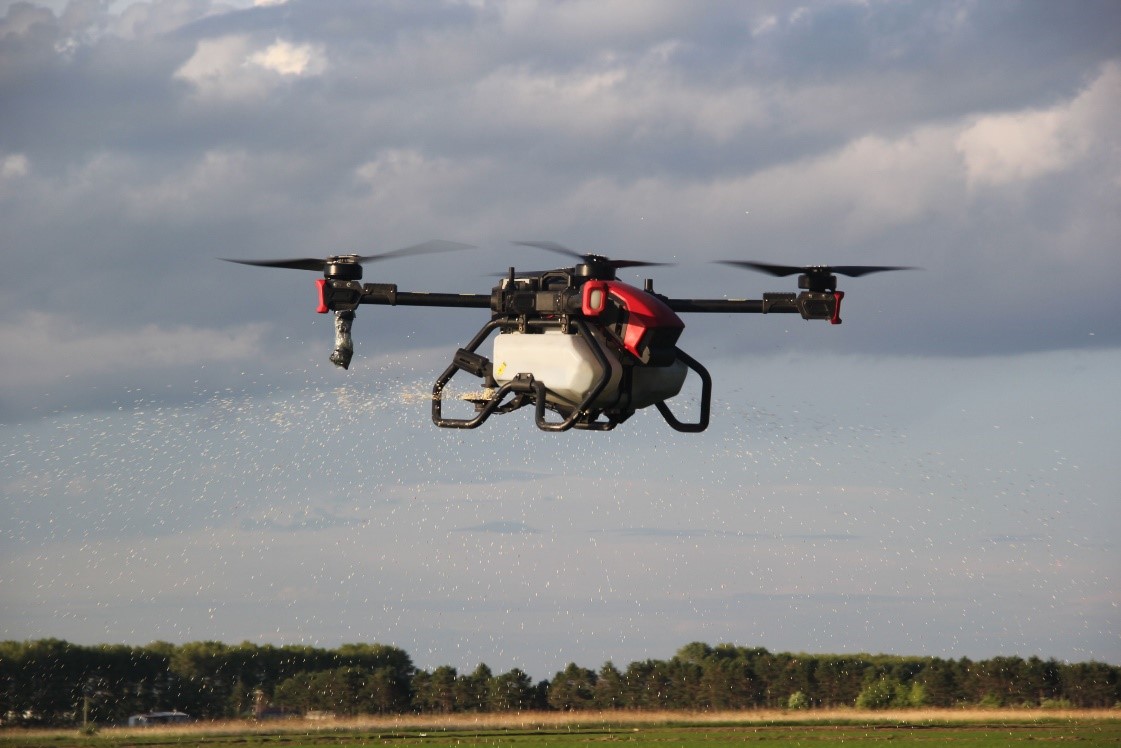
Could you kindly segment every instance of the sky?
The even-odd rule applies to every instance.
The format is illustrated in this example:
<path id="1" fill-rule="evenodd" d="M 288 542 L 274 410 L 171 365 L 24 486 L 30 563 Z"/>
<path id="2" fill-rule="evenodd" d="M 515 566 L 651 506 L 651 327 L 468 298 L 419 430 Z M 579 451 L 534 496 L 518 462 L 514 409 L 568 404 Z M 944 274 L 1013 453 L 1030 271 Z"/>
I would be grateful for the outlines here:
<path id="1" fill-rule="evenodd" d="M 214 641 L 326 646 L 371 641 L 403 647 L 419 667 L 521 669 L 541 680 L 564 668 L 667 658 L 691 641 L 765 647 L 773 651 L 983 657 L 1014 655 L 1121 664 L 1121 407 L 1116 396 L 1121 345 L 1121 9 L 1117 2 L 736 2 L 463 0 L 217 2 L 213 0 L 0 2 L 0 639 L 61 638 L 85 644 Z M 433 380 L 487 319 L 486 311 L 362 307 L 354 326 L 356 356 L 349 372 L 331 366 L 332 319 L 315 314 L 314 274 L 218 261 L 387 251 L 435 238 L 477 247 L 371 264 L 365 278 L 404 290 L 485 293 L 508 266 L 541 269 L 562 259 L 512 241 L 555 241 L 584 252 L 673 264 L 621 274 L 676 298 L 755 298 L 796 285 L 716 261 L 911 265 L 920 269 L 848 279 L 840 327 L 786 315 L 687 315 L 680 345 L 714 375 L 712 426 L 702 434 L 678 434 L 650 408 L 609 433 L 540 433 L 525 409 L 467 431 L 435 428 L 427 403 Z M 696 412 L 696 382 L 670 403 L 683 419 Z"/>

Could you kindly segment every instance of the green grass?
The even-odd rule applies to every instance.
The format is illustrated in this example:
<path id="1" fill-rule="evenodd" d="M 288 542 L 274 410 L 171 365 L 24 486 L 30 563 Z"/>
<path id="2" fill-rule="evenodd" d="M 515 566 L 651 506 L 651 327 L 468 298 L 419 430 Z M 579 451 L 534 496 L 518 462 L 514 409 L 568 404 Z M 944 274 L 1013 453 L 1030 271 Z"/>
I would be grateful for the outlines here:
<path id="1" fill-rule="evenodd" d="M 348 723 L 201 724 L 175 728 L 106 728 L 89 735 L 79 730 L 0 730 L 0 748 L 145 748 L 191 746 L 210 748 L 323 748 L 331 746 L 369 746 L 443 748 L 494 746 L 514 748 L 561 747 L 602 747 L 612 743 L 663 748 L 709 748 L 719 746 L 749 746 L 753 748 L 844 745 L 849 747 L 920 746 L 945 745 L 964 748 L 1066 744 L 1082 746 L 1121 746 L 1121 716 L 1112 711 L 1089 716 L 1043 717 L 1004 712 L 966 718 L 945 714 L 915 719 L 884 719 L 868 713 L 847 713 L 798 719 L 793 715 L 763 720 L 745 715 L 738 723 L 731 714 L 716 722 L 693 715 L 658 715 L 655 720 L 643 721 L 640 714 L 598 724 L 582 721 L 543 720 L 534 725 L 523 719 L 516 725 L 449 720 L 430 724 Z"/>

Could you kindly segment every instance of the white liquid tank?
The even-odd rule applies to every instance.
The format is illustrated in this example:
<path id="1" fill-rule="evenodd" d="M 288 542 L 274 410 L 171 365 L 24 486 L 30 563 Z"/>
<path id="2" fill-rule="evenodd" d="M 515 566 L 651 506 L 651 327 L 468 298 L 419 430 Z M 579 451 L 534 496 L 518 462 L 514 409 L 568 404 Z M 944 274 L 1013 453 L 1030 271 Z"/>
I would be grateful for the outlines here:
<path id="1" fill-rule="evenodd" d="M 587 341 L 579 335 L 564 333 L 558 330 L 547 330 L 540 333 L 502 333 L 495 337 L 492 361 L 494 377 L 499 386 L 508 382 L 520 374 L 530 374 L 545 385 L 549 392 L 547 399 L 553 404 L 572 407 L 581 403 L 603 375 L 603 369 Z M 604 344 L 602 332 L 592 327 L 591 333 L 604 349 L 610 370 L 608 382 L 601 393 L 589 404 L 590 408 L 607 410 L 612 408 L 631 409 L 642 408 L 673 396 L 679 393 L 689 369 L 679 359 L 664 367 L 634 366 L 626 377 L 617 354 Z"/>

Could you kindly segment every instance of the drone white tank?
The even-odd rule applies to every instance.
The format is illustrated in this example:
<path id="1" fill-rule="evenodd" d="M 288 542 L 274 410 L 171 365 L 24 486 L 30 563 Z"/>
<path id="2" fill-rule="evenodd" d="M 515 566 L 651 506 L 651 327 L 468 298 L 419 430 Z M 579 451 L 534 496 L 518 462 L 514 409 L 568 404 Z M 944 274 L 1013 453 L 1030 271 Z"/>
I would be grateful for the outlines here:
<path id="1" fill-rule="evenodd" d="M 494 337 L 493 368 L 495 380 L 501 385 L 510 381 L 519 374 L 532 374 L 534 378 L 544 383 L 551 393 L 549 399 L 561 405 L 573 406 L 579 404 L 602 376 L 602 368 L 588 344 L 581 336 L 562 333 L 558 330 L 549 330 L 542 333 L 528 334 L 516 333 L 504 333 Z M 595 407 L 608 407 L 618 400 L 622 366 L 614 356 L 607 355 L 611 371 L 607 386 L 590 406 Z"/>
<path id="2" fill-rule="evenodd" d="M 550 393 L 548 399 L 557 405 L 577 406 L 602 377 L 602 368 L 588 344 L 582 337 L 550 330 L 539 334 L 503 333 L 494 338 L 493 370 L 496 381 L 501 384 L 511 381 L 517 374 L 526 373 L 545 383 Z M 660 367 L 637 366 L 631 371 L 629 399 L 621 391 L 623 366 L 612 352 L 607 352 L 607 358 L 611 371 L 608 383 L 589 407 L 598 408 L 640 409 L 674 396 L 680 392 L 688 372 L 687 366 L 678 359 L 668 366 Z M 602 344 L 602 334 L 592 327 L 592 333 Z"/>

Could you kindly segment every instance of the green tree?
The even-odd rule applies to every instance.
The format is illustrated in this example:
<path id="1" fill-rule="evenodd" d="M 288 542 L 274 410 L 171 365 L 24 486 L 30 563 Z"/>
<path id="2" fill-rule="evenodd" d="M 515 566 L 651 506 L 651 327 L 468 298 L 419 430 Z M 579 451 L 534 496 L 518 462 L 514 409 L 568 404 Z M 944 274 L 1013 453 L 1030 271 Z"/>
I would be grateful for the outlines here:
<path id="1" fill-rule="evenodd" d="M 739 657 L 732 658 L 714 657 L 705 664 L 698 688 L 698 707 L 712 709 L 742 709 L 760 706 L 762 702 L 762 694 L 759 682 L 749 662 Z"/>
<path id="2" fill-rule="evenodd" d="M 275 685 L 272 698 L 275 705 L 297 713 L 305 713 L 313 709 L 312 702 L 312 692 L 310 683 L 311 673 L 301 673 L 287 678 Z"/>
<path id="3" fill-rule="evenodd" d="M 1056 660 L 1052 659 L 1045 661 L 1033 655 L 1025 663 L 1024 682 L 1025 701 L 1041 705 L 1046 702 L 1053 701 L 1058 698 L 1061 691 L 1060 665 Z"/>
<path id="4" fill-rule="evenodd" d="M 707 664 L 713 656 L 714 652 L 713 648 L 706 644 L 699 642 L 693 642 L 679 649 L 673 658 L 679 661 L 696 665 L 703 666 Z"/>
<path id="5" fill-rule="evenodd" d="M 396 668 L 390 667 L 380 667 L 368 672 L 363 690 L 360 696 L 360 702 L 364 712 L 377 714 L 400 713 L 409 708 L 411 697 L 409 681 L 403 678 Z"/>
<path id="6" fill-rule="evenodd" d="M 527 710 L 533 708 L 536 698 L 536 693 L 532 679 L 520 669 L 515 668 L 492 679 L 487 704 L 487 711 L 506 712 Z"/>
<path id="7" fill-rule="evenodd" d="M 626 669 L 625 680 L 629 703 L 632 707 L 642 709 L 659 709 L 666 708 L 672 686 L 671 679 L 664 662 L 651 659 L 633 662 Z"/>
<path id="8" fill-rule="evenodd" d="M 921 673 L 916 676 L 916 681 L 922 684 L 924 691 L 924 698 L 927 705 L 935 707 L 945 708 L 954 706 L 965 700 L 963 692 L 957 663 L 951 661 L 934 658 L 928 663 Z"/>
<path id="9" fill-rule="evenodd" d="M 920 683 L 904 684 L 892 677 L 880 677 L 866 685 L 856 699 L 855 706 L 860 709 L 877 710 L 892 708 L 906 708 L 922 706 L 924 701 L 923 688 Z"/>
<path id="10" fill-rule="evenodd" d="M 574 663 L 570 663 L 564 671 L 557 673 L 550 685 L 548 693 L 548 703 L 552 708 L 563 711 L 585 710 L 595 707 L 595 686 L 598 678 L 594 671 L 578 666 Z"/>
<path id="11" fill-rule="evenodd" d="M 787 709 L 796 711 L 808 709 L 810 705 L 809 697 L 802 691 L 797 691 L 790 695 L 787 704 Z"/>
<path id="12" fill-rule="evenodd" d="M 1084 663 L 1077 663 L 1064 666 L 1061 670 L 1062 686 L 1062 697 L 1080 708 L 1100 708 L 1111 707 L 1121 701 L 1121 684 L 1119 684 L 1119 668 L 1104 663 L 1091 661 Z"/>
<path id="13" fill-rule="evenodd" d="M 421 711 L 434 712 L 447 714 L 453 712 L 456 707 L 456 684 L 458 678 L 456 668 L 448 666 L 439 666 L 430 674 L 424 673 L 414 678 L 414 702 Z"/>
<path id="14" fill-rule="evenodd" d="M 597 676 L 594 692 L 594 701 L 597 708 L 606 709 L 621 709 L 627 706 L 626 692 L 624 675 L 616 667 L 612 662 L 608 661 L 601 668 Z"/>
<path id="15" fill-rule="evenodd" d="M 464 711 L 479 712 L 485 710 L 489 697 L 493 675 L 491 669 L 481 662 L 472 673 L 459 676 L 456 681 L 455 690 L 455 711 Z"/>

